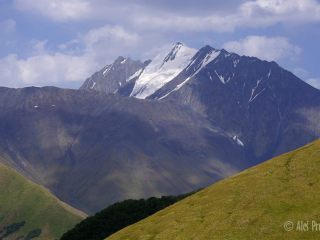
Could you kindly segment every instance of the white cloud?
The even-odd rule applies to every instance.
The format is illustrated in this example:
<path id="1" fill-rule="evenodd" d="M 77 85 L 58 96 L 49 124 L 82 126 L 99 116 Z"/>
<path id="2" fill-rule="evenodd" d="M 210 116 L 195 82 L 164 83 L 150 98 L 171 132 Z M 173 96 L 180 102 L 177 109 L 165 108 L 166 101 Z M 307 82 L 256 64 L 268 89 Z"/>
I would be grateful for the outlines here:
<path id="1" fill-rule="evenodd" d="M 86 78 L 103 66 L 110 63 L 121 54 L 126 55 L 131 52 L 139 51 L 148 46 L 142 38 L 136 34 L 128 31 L 121 27 L 117 26 L 111 26 L 107 25 L 96 29 L 91 30 L 85 34 L 61 46 L 62 51 L 54 52 L 48 50 L 46 45 L 47 41 L 34 40 L 29 43 L 32 55 L 26 58 L 20 58 L 16 54 L 12 54 L 0 59 L 0 85 L 9 87 L 40 86 L 50 85 L 63 86 L 67 83 L 81 84 Z M 72 49 L 78 47 L 79 44 L 83 48 L 80 52 Z M 153 44 L 152 40 L 149 44 Z"/>
<path id="2" fill-rule="evenodd" d="M 202 17 L 192 16 L 181 16 L 174 14 L 164 14 L 160 16 L 154 15 L 144 15 L 138 16 L 133 18 L 132 21 L 135 27 L 141 30 L 152 30 L 154 29 L 164 31 L 184 32 L 189 31 L 195 32 L 210 31 L 225 32 L 232 31 L 235 27 L 237 20 L 234 16 L 227 17 L 217 16 L 206 16 Z"/>
<path id="3" fill-rule="evenodd" d="M 144 30 L 156 30 L 180 32 L 185 31 L 214 31 L 223 32 L 232 31 L 236 28 L 243 27 L 258 27 L 271 26 L 280 23 L 297 23 L 316 22 L 320 21 L 320 5 L 318 1 L 314 0 L 260 0 L 246 1 L 239 4 L 228 7 L 229 11 L 217 11 L 218 7 L 208 1 L 203 0 L 199 1 L 199 5 L 207 5 L 209 9 L 205 11 L 199 7 L 194 7 L 192 11 L 185 11 L 184 6 L 171 9 L 170 4 L 163 2 L 162 7 L 161 4 L 143 1 L 111 0 L 107 1 L 97 0 L 66 0 L 62 1 L 54 0 L 15 0 L 15 5 L 19 10 L 40 14 L 52 20 L 60 22 L 90 19 L 117 22 L 123 25 L 133 27 Z"/>
<path id="4" fill-rule="evenodd" d="M 48 41 L 46 40 L 31 40 L 29 43 L 30 46 L 34 55 L 36 54 L 38 54 L 36 55 L 41 54 L 46 52 L 46 45 Z"/>
<path id="5" fill-rule="evenodd" d="M 141 51 L 145 47 L 146 47 L 155 42 L 151 42 L 148 44 L 147 40 L 148 36 L 143 34 L 139 35 L 120 26 L 105 25 L 101 27 L 93 29 L 73 40 L 73 42 L 84 45 L 84 54 L 95 60 L 97 62 L 103 64 L 103 65 L 112 61 L 120 55 L 133 56 Z"/>
<path id="6" fill-rule="evenodd" d="M 253 22 L 253 24 L 264 24 L 269 25 L 274 24 L 280 22 L 299 22 L 320 21 L 320 4 L 315 0 L 259 0 L 254 1 L 248 1 L 241 5 L 240 10 L 243 16 L 252 19 L 257 18 L 258 22 Z"/>
<path id="7" fill-rule="evenodd" d="M 293 58 L 300 54 L 301 50 L 299 47 L 292 44 L 286 38 L 282 37 L 270 37 L 270 38 L 263 36 L 249 36 L 239 41 L 233 41 L 225 43 L 223 47 L 228 50 L 242 55 L 253 56 L 266 60 L 270 61 L 277 60 L 288 57 L 292 59 Z"/>
<path id="8" fill-rule="evenodd" d="M 303 68 L 299 67 L 297 67 L 293 69 L 293 73 L 299 77 L 300 78 L 305 79 L 307 78 L 309 74 L 307 70 Z"/>
<path id="9" fill-rule="evenodd" d="M 34 56 L 24 59 L 19 59 L 17 55 L 11 54 L 4 58 L 0 59 L 0 83 L 2 86 L 13 87 L 21 87 L 33 85 L 35 86 L 54 85 L 65 82 L 76 82 L 93 72 L 95 67 L 93 63 L 89 61 L 83 56 L 72 56 L 59 53 L 52 55 L 46 54 Z"/>
<path id="10" fill-rule="evenodd" d="M 85 43 L 88 45 L 92 45 L 97 43 L 98 42 L 112 39 L 116 39 L 120 41 L 124 44 L 133 44 L 137 41 L 139 37 L 137 34 L 131 33 L 130 33 L 123 28 L 119 26 L 113 26 L 107 25 L 102 27 L 90 30 L 84 37 Z"/>
<path id="11" fill-rule="evenodd" d="M 213 1 L 205 0 L 200 0 L 199 4 L 210 6 L 208 10 L 201 12 L 195 4 L 191 11 L 179 10 L 185 7 L 175 3 L 177 7 L 171 9 L 170 1 L 159 2 L 144 0 L 135 1 L 127 0 L 59 0 L 14 0 L 14 4 L 17 9 L 36 15 L 41 15 L 56 22 L 63 22 L 91 20 L 88 24 L 95 24 L 103 22 L 116 23 L 122 26 L 115 26 L 107 25 L 93 29 L 67 42 L 60 44 L 58 52 L 52 52 L 47 49 L 45 41 L 33 41 L 30 56 L 22 58 L 16 55 L 10 55 L 0 59 L 0 77 L 10 75 L 12 80 L 17 80 L 19 87 L 32 84 L 41 86 L 51 84 L 58 85 L 63 82 L 81 82 L 90 74 L 120 55 L 143 56 L 150 48 L 156 48 L 169 41 L 175 40 L 175 32 L 182 32 L 188 34 L 195 32 L 221 32 L 232 31 L 237 28 L 271 26 L 277 24 L 315 22 L 320 20 L 320 3 L 315 0 L 268 0 L 232 1 L 234 5 L 221 11 L 216 10 Z M 232 51 L 269 60 L 278 60 L 282 58 L 294 58 L 301 52 L 300 48 L 289 42 L 286 38 L 278 37 L 250 36 L 242 40 L 225 43 L 224 47 Z M 76 27 L 84 27 L 79 22 Z M 15 27 L 14 20 L 10 25 Z M 39 72 L 31 73 L 31 69 Z M 47 65 L 42 67 L 41 62 Z M 18 67 L 13 66 L 15 63 Z"/>
<path id="12" fill-rule="evenodd" d="M 62 22 L 78 20 L 82 19 L 86 19 L 92 16 L 92 10 L 93 12 L 92 6 L 89 1 L 83 0 L 62 0 L 64 1 L 58 0 L 15 0 L 14 3 L 16 8 L 19 10 L 40 14 L 54 21 Z"/>
<path id="13" fill-rule="evenodd" d="M 311 78 L 305 81 L 307 82 L 307 83 L 316 88 L 320 90 L 320 78 Z"/>
<path id="14" fill-rule="evenodd" d="M 320 90 L 320 78 L 314 78 L 310 77 L 310 73 L 305 69 L 300 67 L 298 68 L 293 69 L 293 73 L 306 82 L 312 86 Z"/>
<path id="15" fill-rule="evenodd" d="M 106 57 L 109 60 L 114 58 L 122 54 L 128 54 L 128 50 L 133 50 L 141 41 L 140 37 L 135 33 L 125 30 L 123 27 L 106 25 L 102 27 L 96 28 L 91 30 L 79 38 L 77 41 L 83 43 L 85 46 L 85 50 L 88 54 L 92 55 L 100 61 L 106 61 Z"/>
<path id="16" fill-rule="evenodd" d="M 1 86 L 12 87 L 16 87 L 20 86 L 22 82 L 21 79 L 17 78 L 16 76 L 17 74 L 16 55 L 12 54 L 10 55 L 9 55 L 4 58 L 0 59 L 0 84 Z"/>

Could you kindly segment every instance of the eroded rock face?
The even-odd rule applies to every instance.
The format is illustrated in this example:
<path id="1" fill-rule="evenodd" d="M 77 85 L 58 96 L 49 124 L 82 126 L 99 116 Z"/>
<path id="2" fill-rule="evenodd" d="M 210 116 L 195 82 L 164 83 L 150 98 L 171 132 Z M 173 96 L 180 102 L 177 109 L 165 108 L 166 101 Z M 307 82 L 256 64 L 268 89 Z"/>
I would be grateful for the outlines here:
<path id="1" fill-rule="evenodd" d="M 146 64 L 140 61 L 135 61 L 129 58 L 118 57 L 113 64 L 107 65 L 105 67 L 88 78 L 81 87 L 82 91 L 83 89 L 99 91 L 106 93 L 115 93 L 123 86 L 129 81 L 131 76 L 132 76 L 144 67 Z"/>

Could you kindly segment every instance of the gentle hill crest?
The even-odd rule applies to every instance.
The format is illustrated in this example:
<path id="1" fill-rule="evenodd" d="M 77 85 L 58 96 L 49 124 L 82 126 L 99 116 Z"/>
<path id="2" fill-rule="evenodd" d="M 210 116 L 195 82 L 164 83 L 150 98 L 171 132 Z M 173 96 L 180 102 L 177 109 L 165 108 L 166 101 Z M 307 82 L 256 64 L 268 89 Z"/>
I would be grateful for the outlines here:
<path id="1" fill-rule="evenodd" d="M 0 238 L 5 237 L 4 239 L 16 239 L 23 236 L 21 239 L 31 239 L 30 236 L 41 235 L 36 239 L 42 239 L 49 240 L 58 238 L 67 230 L 71 228 L 87 215 L 61 201 L 51 194 L 47 189 L 32 182 L 21 175 L 14 170 L 0 163 Z"/>
<path id="2" fill-rule="evenodd" d="M 320 187 L 319 183 L 320 179 L 320 139 L 314 142 L 296 150 L 277 157 L 259 165 L 246 170 L 234 176 L 221 181 L 147 218 L 112 235 L 108 240 L 147 239 L 196 239 L 200 240 L 215 239 L 317 239 L 320 233 L 316 231 L 311 231 L 311 224 L 309 231 L 300 231 L 296 229 L 298 221 L 320 221 L 319 217 Z M 283 226 L 289 221 L 293 223 L 293 229 L 288 231 Z"/>

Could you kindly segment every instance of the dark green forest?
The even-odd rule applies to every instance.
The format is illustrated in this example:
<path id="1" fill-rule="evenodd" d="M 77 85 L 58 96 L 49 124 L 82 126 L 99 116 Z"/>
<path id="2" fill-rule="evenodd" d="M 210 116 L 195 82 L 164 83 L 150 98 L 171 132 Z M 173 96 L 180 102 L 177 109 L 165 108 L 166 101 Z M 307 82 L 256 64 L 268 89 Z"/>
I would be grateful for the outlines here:
<path id="1" fill-rule="evenodd" d="M 91 216 L 82 221 L 69 231 L 62 236 L 61 240 L 102 240 L 114 233 L 125 227 L 135 223 L 165 208 L 190 195 L 191 193 L 177 196 L 164 196 L 160 198 L 152 197 L 148 199 L 132 200 L 127 200 L 120 202 L 116 203 L 97 213 L 93 216 Z"/>

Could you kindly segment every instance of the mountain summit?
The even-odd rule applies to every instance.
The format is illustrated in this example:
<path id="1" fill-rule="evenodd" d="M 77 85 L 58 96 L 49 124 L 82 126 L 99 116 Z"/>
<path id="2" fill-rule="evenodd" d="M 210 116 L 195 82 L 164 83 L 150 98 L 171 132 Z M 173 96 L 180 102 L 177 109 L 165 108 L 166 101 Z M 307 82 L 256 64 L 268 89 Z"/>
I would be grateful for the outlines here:
<path id="1" fill-rule="evenodd" d="M 119 91 L 120 95 L 125 95 L 143 99 L 148 97 L 160 89 L 166 84 L 173 80 L 187 65 L 189 65 L 197 51 L 196 49 L 190 48 L 179 42 L 165 48 L 155 56 L 152 60 L 148 60 L 144 62 L 131 60 L 130 58 L 118 57 L 113 64 L 104 66 L 104 68 L 97 72 L 87 79 L 80 89 L 87 89 L 99 91 L 107 93 L 116 93 Z"/>
<path id="2" fill-rule="evenodd" d="M 197 51 L 195 49 L 189 48 L 185 46 L 181 43 L 176 43 L 169 51 L 165 51 L 158 54 L 148 65 L 145 69 L 141 69 L 141 73 L 135 78 L 129 79 L 136 82 L 135 83 L 130 95 L 135 97 L 144 99 L 148 97 L 160 89 L 166 84 L 173 80 L 183 69 L 187 67 L 190 62 Z"/>
<path id="3" fill-rule="evenodd" d="M 319 136 L 319 125 L 316 119 L 320 119 L 319 112 L 320 92 L 274 62 L 263 61 L 254 57 L 240 56 L 223 49 L 219 50 L 207 45 L 198 50 L 190 48 L 179 42 L 160 52 L 160 53 L 130 76 L 125 81 L 115 92 L 120 95 L 144 99 L 149 99 L 173 102 L 177 104 L 185 105 L 195 111 L 206 116 L 214 126 L 223 129 L 239 146 L 243 147 L 248 155 L 248 159 L 254 159 L 255 163 L 271 158 L 276 155 L 303 145 Z M 108 79 L 103 83 L 108 85 Z M 290 141 L 293 137 L 297 141 Z"/>
<path id="4" fill-rule="evenodd" d="M 97 72 L 87 79 L 80 89 L 87 89 L 99 91 L 106 93 L 116 93 L 118 89 L 125 85 L 130 77 L 140 69 L 141 69 L 146 65 L 140 61 L 135 61 L 129 58 L 125 58 L 120 56 L 112 64 L 104 66 L 104 68 Z"/>
<path id="5" fill-rule="evenodd" d="M 182 87 L 189 79 L 193 77 L 208 64 L 214 60 L 221 52 L 220 50 L 216 50 L 208 46 L 205 47 L 199 50 L 188 47 L 180 42 L 175 43 L 163 49 L 151 60 L 146 61 L 143 63 L 140 61 L 134 61 L 129 58 L 120 57 L 116 59 L 114 63 L 105 67 L 87 79 L 80 89 L 88 89 L 105 92 L 106 93 L 118 93 L 122 95 L 135 97 L 140 99 L 151 98 L 165 98 L 169 93 Z M 155 93 L 159 94 L 163 88 L 167 88 L 171 82 L 177 82 L 172 90 L 160 96 L 152 97 Z M 185 73 L 189 73 L 181 80 L 181 73 Z M 181 81 L 176 81 L 178 77 Z"/>

